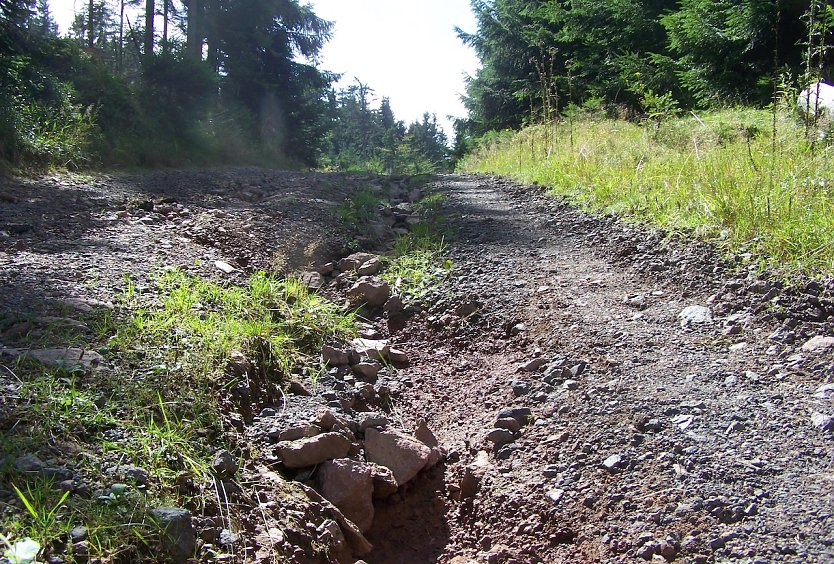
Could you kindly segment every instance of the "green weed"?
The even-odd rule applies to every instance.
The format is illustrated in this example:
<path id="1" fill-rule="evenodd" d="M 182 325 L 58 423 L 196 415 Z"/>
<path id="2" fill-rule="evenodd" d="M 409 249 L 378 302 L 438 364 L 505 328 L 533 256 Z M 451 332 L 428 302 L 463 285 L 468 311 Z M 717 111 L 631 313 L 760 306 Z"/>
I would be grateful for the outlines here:
<path id="1" fill-rule="evenodd" d="M 368 188 L 356 192 L 347 200 L 336 209 L 336 214 L 340 221 L 347 226 L 356 229 L 365 226 L 378 216 L 377 211 L 379 206 L 385 204 L 385 200 L 379 191 Z"/>

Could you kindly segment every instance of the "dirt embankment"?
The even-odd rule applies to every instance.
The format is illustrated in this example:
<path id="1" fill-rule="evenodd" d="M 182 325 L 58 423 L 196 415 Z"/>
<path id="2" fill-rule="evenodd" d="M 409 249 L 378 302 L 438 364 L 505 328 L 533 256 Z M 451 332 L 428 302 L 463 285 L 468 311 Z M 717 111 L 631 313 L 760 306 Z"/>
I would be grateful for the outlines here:
<path id="1" fill-rule="evenodd" d="M 393 428 L 412 431 L 425 419 L 446 456 L 375 506 L 365 535 L 374 549 L 363 556 L 366 562 L 626 562 L 661 559 L 689 562 L 822 562 L 834 559 L 834 507 L 831 501 L 834 407 L 834 283 L 814 280 L 792 287 L 748 274 L 740 265 L 722 262 L 705 246 L 665 239 L 608 219 L 593 218 L 546 197 L 537 190 L 486 177 L 447 176 L 432 185 L 446 194 L 453 277 L 429 305 L 410 308 L 408 318 L 391 325 L 388 313 L 369 311 L 368 336 L 391 338 L 410 355 L 410 367 L 385 374 L 392 400 L 376 406 Z M 304 175 L 240 169 L 75 181 L 63 178 L 9 185 L 2 190 L 2 308 L 9 321 L 24 312 L 45 316 L 113 301 L 125 274 L 147 286 L 154 271 L 174 264 L 200 275 L 241 282 L 249 270 L 292 270 L 346 256 L 352 234 L 338 226 L 334 210 L 350 193 L 378 180 L 334 175 Z M 280 545 L 283 560 L 306 562 L 326 557 L 310 547 L 335 542 L 321 507 L 293 509 L 303 525 L 292 533 L 243 522 L 244 550 L 235 557 L 267 561 L 277 558 L 269 543 Z M 362 442 L 369 406 L 341 400 L 362 394 L 362 383 L 336 374 L 321 379 L 313 397 L 289 396 L 290 412 L 300 419 L 328 406 Z M 241 435 L 258 447 L 248 467 L 267 482 L 286 470 L 272 450 L 271 430 L 256 420 Z M 316 486 L 318 478 L 302 469 L 283 475 Z M 14 344 L 16 321 L 4 326 L 3 344 Z M 227 276 L 214 267 L 218 259 L 238 269 Z M 264 485 L 255 498 L 268 504 L 268 489 Z"/>

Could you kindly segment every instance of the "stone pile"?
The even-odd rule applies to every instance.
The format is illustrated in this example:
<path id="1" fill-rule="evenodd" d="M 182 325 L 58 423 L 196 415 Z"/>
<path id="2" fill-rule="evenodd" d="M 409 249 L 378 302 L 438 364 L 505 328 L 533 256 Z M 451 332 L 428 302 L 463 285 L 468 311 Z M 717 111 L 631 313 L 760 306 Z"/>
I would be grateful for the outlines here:
<path id="1" fill-rule="evenodd" d="M 305 423 L 286 429 L 279 435 L 275 450 L 275 457 L 286 470 L 297 471 L 307 469 L 318 492 L 335 506 L 363 532 L 367 532 L 373 523 L 374 509 L 373 500 L 387 498 L 426 469 L 440 462 L 443 455 L 432 432 L 423 422 L 412 435 L 394 429 L 386 417 L 378 414 L 367 414 L 359 421 L 342 416 L 327 408 Z"/>

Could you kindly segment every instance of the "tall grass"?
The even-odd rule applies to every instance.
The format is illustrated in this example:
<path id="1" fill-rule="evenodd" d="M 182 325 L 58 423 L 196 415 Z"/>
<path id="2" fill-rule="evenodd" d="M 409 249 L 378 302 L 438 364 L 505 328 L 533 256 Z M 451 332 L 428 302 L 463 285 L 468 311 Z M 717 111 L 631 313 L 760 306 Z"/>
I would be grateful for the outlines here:
<path id="1" fill-rule="evenodd" d="M 717 244 L 729 253 L 751 253 L 761 265 L 813 274 L 834 273 L 834 149 L 826 143 L 812 143 L 803 136 L 803 125 L 787 114 L 777 115 L 776 138 L 772 133 L 772 112 L 762 110 L 734 109 L 640 124 L 588 115 L 571 123 L 533 126 L 520 132 L 497 135 L 470 154 L 459 166 L 465 171 L 497 174 L 545 186 L 549 191 L 595 212 L 613 213 L 627 219 L 672 231 L 685 231 Z"/>

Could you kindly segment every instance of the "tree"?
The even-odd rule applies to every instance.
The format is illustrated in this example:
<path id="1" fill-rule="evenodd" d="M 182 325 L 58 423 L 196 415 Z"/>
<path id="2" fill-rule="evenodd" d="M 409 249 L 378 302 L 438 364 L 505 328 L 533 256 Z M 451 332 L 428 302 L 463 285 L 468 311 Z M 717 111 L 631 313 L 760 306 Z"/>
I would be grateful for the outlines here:
<path id="1" fill-rule="evenodd" d="M 145 21 L 144 44 L 144 53 L 146 57 L 153 54 L 154 50 L 154 31 L 155 9 L 155 0 L 145 0 Z"/>

